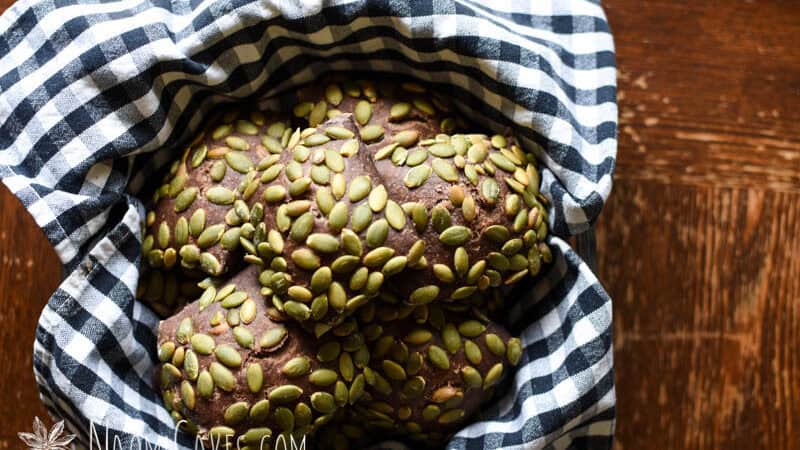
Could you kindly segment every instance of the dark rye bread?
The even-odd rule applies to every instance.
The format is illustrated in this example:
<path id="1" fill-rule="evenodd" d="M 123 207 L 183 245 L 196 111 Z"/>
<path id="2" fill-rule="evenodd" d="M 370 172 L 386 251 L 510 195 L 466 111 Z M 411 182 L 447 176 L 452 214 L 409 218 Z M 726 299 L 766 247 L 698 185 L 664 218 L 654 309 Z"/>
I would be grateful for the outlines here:
<path id="1" fill-rule="evenodd" d="M 468 314 L 448 312 L 425 306 L 403 310 L 397 315 L 386 313 L 393 305 L 364 308 L 358 315 L 358 327 L 348 335 L 332 333 L 319 341 L 293 322 L 277 323 L 268 316 L 258 290 L 257 271 L 252 265 L 219 287 L 209 286 L 201 298 L 159 325 L 160 382 L 165 404 L 176 420 L 187 420 L 187 428 L 207 439 L 241 439 L 249 445 L 282 432 L 308 436 L 333 419 L 344 420 L 364 430 L 375 429 L 429 443 L 438 442 L 458 430 L 490 395 L 509 364 L 516 365 L 521 354 L 521 344 L 497 324 L 480 322 Z M 287 392 L 283 399 L 275 392 Z"/>
<path id="2" fill-rule="evenodd" d="M 158 268 L 159 260 L 186 267 L 198 267 L 213 276 L 237 269 L 242 264 L 254 263 L 274 272 L 268 284 L 277 310 L 316 327 L 318 333 L 341 322 L 345 316 L 376 295 L 391 296 L 416 304 L 442 300 L 486 305 L 496 294 L 494 288 L 521 280 L 527 273 L 537 273 L 543 260 L 549 260 L 549 249 L 540 242 L 546 234 L 545 214 L 538 191 L 539 177 L 531 155 L 525 154 L 511 137 L 469 134 L 439 135 L 440 130 L 452 131 L 461 121 L 452 118 L 440 98 L 426 95 L 419 84 L 388 84 L 384 92 L 367 84 L 357 93 L 352 85 L 343 88 L 310 88 L 299 91 L 300 102 L 293 111 L 303 125 L 322 125 L 293 131 L 279 126 L 281 138 L 265 137 L 280 154 L 271 156 L 258 137 L 267 135 L 275 121 L 266 113 L 260 123 L 230 117 L 232 134 L 218 132 L 226 126 L 217 126 L 193 147 L 178 165 L 166 194 L 160 197 L 153 214 L 148 216 L 149 229 L 144 241 L 151 267 Z M 199 207 L 207 211 L 206 226 L 216 225 L 209 234 L 231 243 L 226 251 L 219 242 L 201 251 L 190 233 L 187 246 L 173 240 Z M 236 207 L 245 213 L 256 208 L 264 214 L 250 214 L 250 255 L 243 256 L 236 239 L 236 226 L 222 219 L 235 216 Z M 311 277 L 319 267 L 333 269 L 334 288 L 310 289 Z M 210 167 L 235 158 L 246 175 L 229 168 L 219 185 L 209 178 Z M 279 222 L 287 209 L 295 209 L 310 217 L 301 233 L 294 234 L 295 221 Z M 266 189 L 288 190 L 304 183 L 308 186 L 298 194 L 271 202 L 262 197 Z M 257 250 L 260 226 L 261 241 L 269 231 L 283 244 L 280 253 L 266 246 L 264 253 Z M 174 212 L 176 200 L 197 189 L 197 198 L 178 219 Z M 208 204 L 209 191 L 224 192 L 233 204 Z M 310 304 L 325 292 L 329 305 L 311 311 Z M 351 149 L 331 163 L 320 148 L 340 154 L 343 146 Z M 283 165 L 275 180 L 260 183 L 265 173 Z M 345 233 L 359 240 L 356 246 L 345 246 Z M 362 286 L 360 269 L 369 271 L 370 282 Z M 360 181 L 365 195 L 349 198 Z M 289 167 L 300 176 L 298 181 L 286 177 Z M 242 148 L 240 139 L 247 143 L 245 152 L 232 149 L 232 143 Z M 345 221 L 333 227 L 332 216 L 342 216 Z M 329 109 L 328 102 L 341 97 L 336 109 Z M 407 184 L 415 176 L 419 177 L 420 186 Z M 330 171 L 332 164 L 343 171 L 339 175 Z M 332 246 L 333 253 L 323 253 L 322 246 Z M 210 160 L 224 153 L 223 160 Z M 205 161 L 195 157 L 205 152 Z M 342 203 L 332 212 L 332 203 Z"/>

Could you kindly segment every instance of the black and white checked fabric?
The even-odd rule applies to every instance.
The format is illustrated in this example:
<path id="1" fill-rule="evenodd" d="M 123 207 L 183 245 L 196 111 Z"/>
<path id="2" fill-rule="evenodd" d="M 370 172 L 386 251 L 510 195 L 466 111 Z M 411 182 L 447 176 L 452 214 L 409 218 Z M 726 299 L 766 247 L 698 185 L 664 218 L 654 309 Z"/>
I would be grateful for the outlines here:
<path id="1" fill-rule="evenodd" d="M 510 293 L 508 325 L 524 338 L 524 358 L 499 399 L 450 441 L 449 449 L 610 448 L 615 407 L 611 342 L 611 302 L 598 280 L 564 239 L 590 230 L 610 191 L 616 151 L 617 114 L 614 53 L 611 33 L 597 0 L 447 0 L 305 1 L 253 0 L 129 1 L 21 0 L 0 17 L 0 178 L 23 203 L 50 240 L 64 264 L 65 278 L 41 314 L 34 345 L 34 368 L 42 399 L 53 415 L 64 418 L 83 446 L 141 443 L 171 448 L 192 448 L 192 437 L 178 433 L 153 386 L 157 316 L 133 298 L 139 277 L 142 204 L 136 195 L 154 188 L 148 183 L 219 104 L 245 99 L 275 99 L 293 87 L 331 71 L 389 72 L 417 77 L 449 92 L 464 112 L 495 131 L 512 125 L 543 165 L 542 190 L 554 204 L 550 212 L 554 262 L 538 280 Z"/>

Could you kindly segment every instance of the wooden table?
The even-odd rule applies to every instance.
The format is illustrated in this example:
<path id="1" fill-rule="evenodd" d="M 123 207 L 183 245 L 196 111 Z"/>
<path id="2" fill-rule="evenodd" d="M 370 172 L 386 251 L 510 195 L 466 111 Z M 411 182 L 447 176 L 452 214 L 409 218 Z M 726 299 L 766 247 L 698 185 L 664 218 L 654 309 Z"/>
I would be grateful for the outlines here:
<path id="1" fill-rule="evenodd" d="M 600 275 L 615 303 L 615 348 L 618 399 L 617 449 L 787 449 L 800 447 L 800 153 L 800 51 L 794 43 L 800 35 L 800 2 L 723 0 L 699 2 L 608 0 L 606 6 L 618 49 L 620 113 L 620 146 L 614 193 L 598 225 Z M 57 260 L 38 229 L 5 188 L 0 188 L 0 348 L 4 348 L 0 396 L 0 448 L 18 448 L 17 431 L 28 430 L 34 414 L 44 417 L 31 372 L 31 349 L 37 316 L 60 277 Z"/>

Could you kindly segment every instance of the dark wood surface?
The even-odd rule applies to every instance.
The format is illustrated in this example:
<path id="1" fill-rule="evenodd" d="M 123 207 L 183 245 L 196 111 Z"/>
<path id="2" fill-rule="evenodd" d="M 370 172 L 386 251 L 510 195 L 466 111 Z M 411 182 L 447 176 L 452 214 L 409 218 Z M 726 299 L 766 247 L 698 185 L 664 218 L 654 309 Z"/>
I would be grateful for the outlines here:
<path id="1" fill-rule="evenodd" d="M 614 193 L 598 224 L 599 275 L 614 300 L 618 412 L 617 449 L 793 449 L 800 446 L 800 182 L 800 50 L 795 43 L 800 35 L 800 1 L 714 1 L 696 2 L 607 0 L 605 4 L 617 45 L 620 93 L 620 145 Z M 39 312 L 59 281 L 59 262 L 36 226 L 6 189 L 0 186 L 0 321 L 0 346 L 3 350 L 0 383 L 0 449 L 20 447 L 15 432 L 29 429 L 34 414 L 44 417 L 31 371 L 33 333 Z M 0 0 L 0 10 L 11 1 Z"/>

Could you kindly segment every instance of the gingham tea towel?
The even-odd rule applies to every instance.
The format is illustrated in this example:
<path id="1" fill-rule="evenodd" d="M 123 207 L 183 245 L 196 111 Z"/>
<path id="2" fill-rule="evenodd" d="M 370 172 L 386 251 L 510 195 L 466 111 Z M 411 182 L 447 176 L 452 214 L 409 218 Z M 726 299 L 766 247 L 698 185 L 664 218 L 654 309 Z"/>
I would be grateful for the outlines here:
<path id="1" fill-rule="evenodd" d="M 524 358 L 496 401 L 448 443 L 450 449 L 529 448 L 610 448 L 614 424 L 615 401 L 611 341 L 611 301 L 594 275 L 564 239 L 589 230 L 610 192 L 616 151 L 617 113 L 613 41 L 600 4 L 587 0 L 442 0 L 310 1 L 248 0 L 132 1 L 20 0 L 0 17 L 0 176 L 44 230 L 65 266 L 65 278 L 42 312 L 34 345 L 34 369 L 42 399 L 52 414 L 65 419 L 81 445 L 109 449 L 117 441 L 124 448 L 192 448 L 193 437 L 177 432 L 152 383 L 158 317 L 133 298 L 139 277 L 142 203 L 136 195 L 154 188 L 149 183 L 218 104 L 245 99 L 271 99 L 330 70 L 385 72 L 412 76 L 448 90 L 461 110 L 490 130 L 512 126 L 544 166 L 541 190 L 551 201 L 550 221 L 554 262 L 536 281 L 511 293 L 508 326 L 523 337 Z"/>

